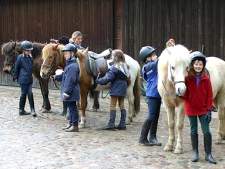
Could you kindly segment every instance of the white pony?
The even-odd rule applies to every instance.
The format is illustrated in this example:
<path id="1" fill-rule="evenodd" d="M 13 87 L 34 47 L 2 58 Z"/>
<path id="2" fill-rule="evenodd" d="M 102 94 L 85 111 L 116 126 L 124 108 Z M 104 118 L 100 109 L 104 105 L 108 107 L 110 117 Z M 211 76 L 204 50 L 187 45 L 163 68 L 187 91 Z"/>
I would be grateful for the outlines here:
<path id="1" fill-rule="evenodd" d="M 176 146 L 173 153 L 183 153 L 182 139 L 182 131 L 184 123 L 183 101 L 177 96 L 183 96 L 186 90 L 185 82 L 185 78 L 191 60 L 190 55 L 188 49 L 181 45 L 177 45 L 175 46 L 166 48 L 162 53 L 159 58 L 158 69 L 158 89 L 162 99 L 165 109 L 167 113 L 169 132 L 168 142 L 164 148 L 165 151 L 172 151 L 174 146 L 175 138 L 175 128 L 177 132 L 177 137 Z M 225 94 L 225 86 L 224 79 L 220 77 L 225 77 L 225 62 L 219 58 L 213 57 L 208 57 L 206 67 L 209 72 L 213 90 L 214 101 L 218 109 L 219 119 L 217 141 L 217 143 L 221 143 L 224 138 L 225 140 L 225 100 L 224 102 Z M 177 115 L 176 121 L 175 119 L 175 115 Z M 174 112 L 176 108 L 177 112 Z M 176 129 L 175 126 L 175 121 L 176 123 Z"/>

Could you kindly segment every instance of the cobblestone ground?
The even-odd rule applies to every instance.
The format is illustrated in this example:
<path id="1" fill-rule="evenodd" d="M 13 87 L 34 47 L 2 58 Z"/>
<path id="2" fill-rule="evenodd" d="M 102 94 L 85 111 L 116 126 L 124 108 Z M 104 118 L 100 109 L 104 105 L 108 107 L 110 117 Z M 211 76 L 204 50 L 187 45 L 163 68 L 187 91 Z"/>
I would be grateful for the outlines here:
<path id="1" fill-rule="evenodd" d="M 18 116 L 18 110 L 19 88 L 6 87 L 0 86 L 0 169 L 111 169 L 116 168 L 125 169 L 129 168 L 148 169 L 182 169 L 180 168 L 189 169 L 206 168 L 225 169 L 225 144 L 216 146 L 213 142 L 213 153 L 218 162 L 218 165 L 211 165 L 204 161 L 204 151 L 203 147 L 202 134 L 200 134 L 200 154 L 201 160 L 197 163 L 190 162 L 191 153 L 191 149 L 189 133 L 189 126 L 186 118 L 184 130 L 184 154 L 178 155 L 168 152 L 164 152 L 163 147 L 144 147 L 137 144 L 141 126 L 146 114 L 146 105 L 144 99 L 142 99 L 141 108 L 141 112 L 132 124 L 128 126 L 126 131 L 104 131 L 98 130 L 99 127 L 104 126 L 108 118 L 107 110 L 109 105 L 109 99 L 100 99 L 101 109 L 99 112 L 93 112 L 87 111 L 87 118 L 88 128 L 81 129 L 79 133 L 65 133 L 60 129 L 66 123 L 65 118 L 59 115 L 62 109 L 61 103 L 59 99 L 59 91 L 50 91 L 50 98 L 52 105 L 52 113 L 45 114 L 41 117 L 33 118 L 30 116 L 22 117 Z M 168 134 L 167 129 L 166 113 L 162 109 L 159 123 L 158 138 L 165 146 Z M 35 106 L 38 111 L 41 107 L 42 100 L 39 89 L 34 89 L 35 101 Z M 214 113 L 212 124 L 213 141 L 215 141 L 216 124 L 216 113 Z M 25 109 L 29 110 L 27 104 Z M 118 123 L 119 117 L 116 118 Z"/>

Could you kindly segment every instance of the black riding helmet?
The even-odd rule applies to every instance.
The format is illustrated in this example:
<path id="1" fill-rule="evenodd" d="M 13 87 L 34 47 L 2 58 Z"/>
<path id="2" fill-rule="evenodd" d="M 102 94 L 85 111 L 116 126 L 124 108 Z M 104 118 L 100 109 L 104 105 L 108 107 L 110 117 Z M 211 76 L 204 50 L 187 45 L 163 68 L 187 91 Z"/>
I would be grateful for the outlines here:
<path id="1" fill-rule="evenodd" d="M 31 42 L 26 40 L 24 41 L 22 41 L 21 46 L 22 50 L 25 50 L 29 51 L 33 50 L 33 46 Z"/>
<path id="2" fill-rule="evenodd" d="M 146 46 L 142 47 L 139 53 L 139 57 L 141 60 L 141 61 L 145 62 L 145 61 L 148 56 L 156 51 L 156 49 L 150 46 Z"/>
<path id="3" fill-rule="evenodd" d="M 62 52 L 70 51 L 76 53 L 77 51 L 77 50 L 76 46 L 70 43 L 66 45 L 65 45 L 63 49 L 62 48 Z"/>
<path id="4" fill-rule="evenodd" d="M 199 60 L 201 60 L 203 62 L 204 68 L 206 64 L 206 56 L 202 53 L 198 51 L 195 51 L 191 53 L 191 63 L 193 66 L 194 61 Z"/>

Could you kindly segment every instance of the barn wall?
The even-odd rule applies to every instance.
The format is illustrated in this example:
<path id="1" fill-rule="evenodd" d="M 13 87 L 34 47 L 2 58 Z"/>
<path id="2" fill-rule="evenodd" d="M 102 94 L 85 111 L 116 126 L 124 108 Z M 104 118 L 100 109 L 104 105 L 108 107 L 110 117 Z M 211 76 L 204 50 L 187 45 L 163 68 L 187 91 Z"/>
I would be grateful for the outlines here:
<path id="1" fill-rule="evenodd" d="M 205 54 L 208 56 L 213 55 L 225 59 L 225 51 L 224 47 L 225 33 L 225 1 L 221 0 L 151 0 L 126 0 L 125 13 L 125 22 L 124 49 L 130 54 L 137 58 L 138 52 L 143 45 L 151 45 L 159 49 L 159 54 L 165 46 L 165 43 L 170 37 L 175 38 L 176 42 L 183 44 L 192 50 L 201 50 L 203 44 L 205 47 Z"/>
<path id="2" fill-rule="evenodd" d="M 0 0 L 0 9 L 1 13 L 0 18 L 0 45 L 10 40 L 22 40 L 27 39 L 32 41 L 43 42 L 43 43 L 48 42 L 50 38 L 57 38 L 63 35 L 70 36 L 74 31 L 79 30 L 84 34 L 84 39 L 83 46 L 95 51 L 99 52 L 105 49 L 113 46 L 113 0 Z M 1 83 L 11 85 L 10 78 L 1 73 Z M 2 71 L 3 59 L 1 56 L 0 61 L 0 68 Z"/>

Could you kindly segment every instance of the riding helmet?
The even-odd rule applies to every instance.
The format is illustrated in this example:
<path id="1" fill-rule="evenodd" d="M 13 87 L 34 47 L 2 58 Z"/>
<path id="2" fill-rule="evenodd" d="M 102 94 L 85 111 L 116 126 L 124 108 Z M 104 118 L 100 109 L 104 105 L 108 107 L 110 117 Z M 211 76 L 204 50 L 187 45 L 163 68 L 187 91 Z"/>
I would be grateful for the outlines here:
<path id="1" fill-rule="evenodd" d="M 33 46 L 31 42 L 26 40 L 24 41 L 22 41 L 21 46 L 22 49 L 25 50 L 29 51 L 33 50 Z"/>
<path id="2" fill-rule="evenodd" d="M 156 49 L 150 46 L 146 46 L 142 47 L 139 53 L 139 57 L 141 60 L 141 61 L 145 62 L 145 61 L 148 56 L 156 51 Z"/>
<path id="3" fill-rule="evenodd" d="M 191 53 L 191 62 L 193 65 L 193 62 L 197 60 L 201 60 L 202 61 L 204 66 L 206 65 L 206 56 L 202 53 L 198 51 L 195 51 Z"/>
<path id="4" fill-rule="evenodd" d="M 76 53 L 77 51 L 77 50 L 76 46 L 70 43 L 66 45 L 65 45 L 62 51 L 65 52 L 66 51 L 70 51 Z"/>

